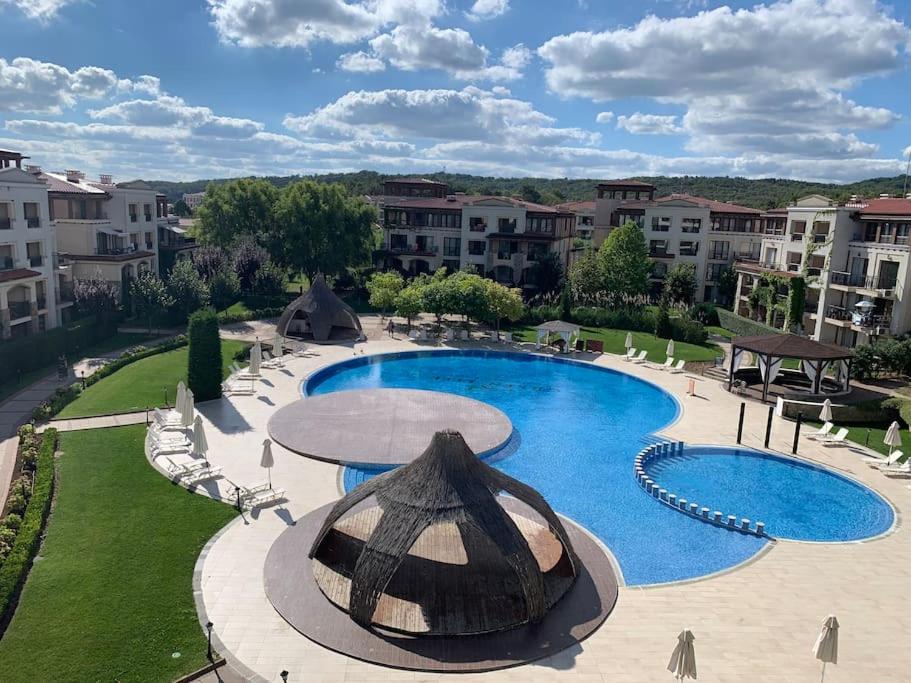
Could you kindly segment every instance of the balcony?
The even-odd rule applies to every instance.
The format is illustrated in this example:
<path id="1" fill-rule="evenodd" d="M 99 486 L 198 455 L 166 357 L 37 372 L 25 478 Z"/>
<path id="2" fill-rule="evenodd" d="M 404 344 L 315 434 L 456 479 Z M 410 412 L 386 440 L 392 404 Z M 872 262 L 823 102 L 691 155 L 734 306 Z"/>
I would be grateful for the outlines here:
<path id="1" fill-rule="evenodd" d="M 726 251 L 710 251 L 708 255 L 708 260 L 719 260 L 728 261 L 730 253 Z"/>
<path id="2" fill-rule="evenodd" d="M 839 321 L 850 321 L 853 313 L 844 307 L 832 305 L 826 306 L 825 317 L 831 319 Z"/>
<path id="3" fill-rule="evenodd" d="M 154 246 L 154 243 L 151 241 L 147 241 L 146 240 L 145 245 L 146 250 L 152 250 Z"/>
<path id="4" fill-rule="evenodd" d="M 27 301 L 9 301 L 8 304 L 10 315 L 10 319 L 14 320 L 22 318 L 27 318 L 31 317 L 31 303 Z"/>
<path id="5" fill-rule="evenodd" d="M 41 255 L 33 255 L 28 257 L 28 262 L 30 267 L 37 268 L 42 267 L 44 263 L 44 257 Z"/>
<path id="6" fill-rule="evenodd" d="M 387 248 L 389 252 L 396 255 L 407 255 L 430 256 L 435 256 L 438 252 L 438 247 L 434 245 L 428 245 L 424 246 L 418 245 L 398 245 Z"/>
<path id="7" fill-rule="evenodd" d="M 36 216 L 31 216 L 26 218 L 27 226 L 29 228 L 40 228 L 41 224 L 40 217 Z"/>
<path id="8" fill-rule="evenodd" d="M 815 234 L 815 232 L 812 236 L 813 243 L 821 243 L 825 242 L 828 238 L 828 234 Z"/>
<path id="9" fill-rule="evenodd" d="M 476 224 L 470 225 L 469 230 L 471 232 L 484 232 L 487 228 L 487 224 L 483 223 Z"/>
<path id="10" fill-rule="evenodd" d="M 498 251 L 496 254 L 496 259 L 502 261 L 511 261 L 514 254 L 510 252 Z"/>
<path id="11" fill-rule="evenodd" d="M 75 301 L 73 282 L 61 282 L 58 286 L 56 293 L 56 300 L 57 304 L 71 303 Z"/>
<path id="12" fill-rule="evenodd" d="M 653 258 L 674 258 L 675 255 L 666 249 L 649 249 L 649 256 Z"/>
<path id="13" fill-rule="evenodd" d="M 864 274 L 857 274 L 845 272 L 833 272 L 831 275 L 830 284 L 852 288 L 872 290 L 877 291 L 894 290 L 898 283 L 894 277 L 874 276 L 867 276 Z"/>
<path id="14" fill-rule="evenodd" d="M 804 237 L 804 233 L 793 233 L 795 234 L 791 234 L 790 240 L 793 242 L 797 242 L 802 241 Z"/>
<path id="15" fill-rule="evenodd" d="M 37 307 L 38 311 L 47 309 L 47 300 L 46 296 L 37 296 Z"/>
<path id="16" fill-rule="evenodd" d="M 146 213 L 144 214 L 145 222 L 151 222 L 152 220 L 152 214 L 150 213 Z"/>

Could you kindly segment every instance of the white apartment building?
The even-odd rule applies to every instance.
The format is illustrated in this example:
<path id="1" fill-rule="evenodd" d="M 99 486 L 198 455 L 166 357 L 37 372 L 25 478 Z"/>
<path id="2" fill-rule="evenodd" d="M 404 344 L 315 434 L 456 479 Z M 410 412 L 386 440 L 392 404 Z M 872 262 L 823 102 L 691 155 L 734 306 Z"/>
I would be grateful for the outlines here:
<path id="1" fill-rule="evenodd" d="M 778 212 L 784 218 L 763 237 L 761 262 L 737 264 L 739 274 L 737 312 L 749 317 L 749 295 L 766 273 L 787 277 L 803 276 L 807 283 L 807 303 L 803 324 L 804 331 L 819 341 L 851 347 L 868 343 L 879 337 L 904 334 L 911 330 L 911 297 L 907 294 L 911 278 L 909 237 L 911 233 L 911 199 L 882 198 L 870 200 L 859 199 L 840 205 L 826 197 L 811 195 Z M 762 310 L 753 312 L 754 317 L 764 315 Z"/>
<path id="2" fill-rule="evenodd" d="M 59 290 L 55 265 L 55 235 L 48 211 L 47 186 L 32 174 L 22 168 L 22 161 L 27 158 L 17 153 L 0 151 L 0 339 L 18 338 L 34 334 L 58 325 L 64 315 L 64 309 L 73 303 L 67 289 Z"/>
<path id="3" fill-rule="evenodd" d="M 444 265 L 450 272 L 469 268 L 505 284 L 533 290 L 536 286 L 533 280 L 533 267 L 542 254 L 555 253 L 563 266 L 567 266 L 572 243 L 575 218 L 572 213 L 512 198 L 450 194 L 441 197 L 409 195 L 405 196 L 385 196 L 384 201 L 384 243 L 378 254 L 378 265 L 414 274 L 434 271 Z M 426 181 L 422 181 L 417 191 L 438 192 L 437 188 L 426 189 Z M 395 181 L 400 185 L 408 181 Z"/>
<path id="4" fill-rule="evenodd" d="M 201 192 L 193 193 L 184 193 L 181 197 L 191 211 L 195 211 L 205 198 L 205 191 Z"/>
<path id="5" fill-rule="evenodd" d="M 722 271 L 733 266 L 736 259 L 758 261 L 762 237 L 761 212 L 755 209 L 684 194 L 675 194 L 655 199 L 656 187 L 640 181 L 620 180 L 598 184 L 592 244 L 600 246 L 611 230 L 628 222 L 633 222 L 643 230 L 654 266 L 651 276 L 653 294 L 659 293 L 668 269 L 679 263 L 694 264 L 697 280 L 696 301 L 716 301 L 719 297 L 717 282 Z"/>
<path id="6" fill-rule="evenodd" d="M 575 229 L 575 236 L 587 240 L 591 240 L 593 236 L 595 222 L 596 202 L 593 200 L 583 200 L 579 201 L 569 202 L 556 205 L 555 208 L 559 210 L 572 212 L 576 216 Z"/>

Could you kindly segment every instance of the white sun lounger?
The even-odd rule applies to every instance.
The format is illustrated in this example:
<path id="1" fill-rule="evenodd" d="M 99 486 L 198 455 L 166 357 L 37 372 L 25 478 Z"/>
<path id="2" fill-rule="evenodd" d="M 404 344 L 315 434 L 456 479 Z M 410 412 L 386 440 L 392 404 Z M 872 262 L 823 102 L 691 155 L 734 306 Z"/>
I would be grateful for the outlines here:
<path id="1" fill-rule="evenodd" d="M 170 442 L 157 443 L 149 437 L 148 446 L 150 454 L 153 458 L 164 455 L 190 455 L 190 445 L 184 444 Z"/>
<path id="2" fill-rule="evenodd" d="M 672 369 L 675 360 L 671 357 L 667 357 L 663 365 L 655 365 L 656 368 L 660 370 Z"/>
<path id="3" fill-rule="evenodd" d="M 626 355 L 624 356 L 624 360 L 627 361 L 632 361 L 635 356 L 637 352 L 637 351 L 634 347 L 630 347 L 632 348 L 627 349 Z"/>
<path id="4" fill-rule="evenodd" d="M 907 462 L 889 467 L 883 467 L 879 469 L 880 472 L 888 476 L 907 477 L 911 476 L 911 461 L 905 461 Z"/>
<path id="5" fill-rule="evenodd" d="M 173 462 L 170 458 L 166 458 L 167 462 L 167 469 L 169 473 L 187 483 L 199 482 L 219 476 L 222 470 L 220 466 L 214 467 L 203 461 L 190 463 L 181 465 Z"/>
<path id="6" fill-rule="evenodd" d="M 840 428 L 836 434 L 827 438 L 822 441 L 823 445 L 828 447 L 835 446 L 841 446 L 845 444 L 846 438 L 849 432 L 848 428 Z"/>
<path id="7" fill-rule="evenodd" d="M 154 422 L 162 428 L 182 428 L 181 417 L 180 413 L 175 410 L 164 410 L 157 408 L 153 412 L 153 416 Z"/>
<path id="8" fill-rule="evenodd" d="M 889 456 L 885 458 L 864 458 L 864 462 L 875 468 L 883 469 L 886 468 L 892 468 L 904 464 L 908 457 L 900 450 L 896 450 Z"/>
<path id="9" fill-rule="evenodd" d="M 647 357 L 648 353 L 647 350 L 641 350 L 636 358 L 632 358 L 632 361 L 637 364 L 641 364 L 646 362 Z"/>
<path id="10" fill-rule="evenodd" d="M 832 422 L 826 421 L 819 429 L 804 435 L 807 438 L 813 440 L 822 440 L 828 437 L 831 431 L 834 426 Z"/>
<path id="11" fill-rule="evenodd" d="M 685 360 L 678 360 L 676 364 L 670 371 L 673 374 L 680 374 L 685 372 Z"/>
<path id="12" fill-rule="evenodd" d="M 230 395 L 251 395 L 255 393 L 255 389 L 251 378 L 244 379 L 230 378 L 222 383 L 222 393 Z"/>
<path id="13" fill-rule="evenodd" d="M 252 509 L 285 499 L 285 490 L 272 488 L 266 483 L 262 483 L 251 487 L 240 487 L 241 505 L 246 509 Z"/>
<path id="14" fill-rule="evenodd" d="M 513 341 L 511 332 L 501 332 L 501 340 L 505 343 L 510 343 Z"/>

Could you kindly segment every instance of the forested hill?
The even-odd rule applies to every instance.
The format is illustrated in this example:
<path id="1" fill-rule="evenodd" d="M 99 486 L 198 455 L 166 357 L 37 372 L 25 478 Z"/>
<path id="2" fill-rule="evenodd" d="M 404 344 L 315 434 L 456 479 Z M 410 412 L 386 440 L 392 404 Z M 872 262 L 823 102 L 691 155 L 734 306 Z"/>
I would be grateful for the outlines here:
<path id="1" fill-rule="evenodd" d="M 854 194 L 870 197 L 885 193 L 899 196 L 903 189 L 904 175 L 891 178 L 875 178 L 848 184 L 825 184 L 783 179 L 757 179 L 693 176 L 672 177 L 662 176 L 652 177 L 636 176 L 638 180 L 650 182 L 657 187 L 659 196 L 675 193 L 685 193 L 762 209 L 783 206 L 798 197 L 814 193 L 824 194 L 834 199 L 844 200 Z M 424 177 L 447 183 L 452 191 L 479 194 L 522 196 L 527 200 L 550 204 L 567 201 L 594 198 L 595 187 L 602 179 L 503 178 L 444 173 L 433 173 Z M 381 192 L 383 179 L 395 177 L 367 170 L 354 173 L 326 174 L 309 176 L 266 177 L 270 181 L 280 187 L 302 177 L 306 177 L 325 182 L 340 182 L 355 194 L 376 194 Z M 167 195 L 170 201 L 176 201 L 182 194 L 203 191 L 210 182 L 220 183 L 225 180 L 199 180 L 186 182 L 148 181 L 151 186 Z"/>

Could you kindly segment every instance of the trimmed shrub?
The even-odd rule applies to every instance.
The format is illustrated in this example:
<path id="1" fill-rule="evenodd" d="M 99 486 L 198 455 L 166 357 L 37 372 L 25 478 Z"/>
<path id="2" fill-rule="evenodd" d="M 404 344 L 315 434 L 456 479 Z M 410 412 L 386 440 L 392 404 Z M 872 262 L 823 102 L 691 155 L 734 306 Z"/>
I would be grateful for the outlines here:
<path id="1" fill-rule="evenodd" d="M 227 308 L 237 300 L 240 295 L 240 279 L 234 271 L 227 268 L 224 268 L 211 275 L 208 281 L 211 303 L 218 311 Z"/>
<path id="2" fill-rule="evenodd" d="M 26 578 L 34 556 L 39 546 L 43 527 L 50 509 L 54 484 L 54 455 L 57 439 L 57 430 L 48 428 L 43 435 L 43 439 L 39 454 L 32 495 L 24 514 L 15 539 L 5 559 L 0 566 L 0 624 L 5 623 L 14 607 L 17 596 Z"/>
<path id="3" fill-rule="evenodd" d="M 222 365 L 221 342 L 219 337 L 218 318 L 214 311 L 208 310 L 198 311 L 190 316 L 188 331 L 189 342 L 188 385 L 198 401 L 202 401 L 221 398 Z"/>
<path id="4" fill-rule="evenodd" d="M 722 308 L 717 308 L 716 311 L 720 325 L 740 336 L 758 336 L 772 334 L 782 334 L 781 330 L 763 324 L 749 319 Z"/>
<path id="5" fill-rule="evenodd" d="M 655 317 L 655 323 L 654 332 L 657 337 L 666 338 L 671 338 L 673 335 L 673 330 L 671 326 L 671 320 L 667 308 L 662 306 Z"/>
<path id="6" fill-rule="evenodd" d="M 13 513 L 9 513 L 0 523 L 2 527 L 16 531 L 20 528 L 22 522 L 22 518 L 19 514 Z"/>

